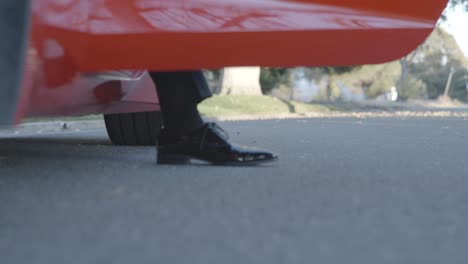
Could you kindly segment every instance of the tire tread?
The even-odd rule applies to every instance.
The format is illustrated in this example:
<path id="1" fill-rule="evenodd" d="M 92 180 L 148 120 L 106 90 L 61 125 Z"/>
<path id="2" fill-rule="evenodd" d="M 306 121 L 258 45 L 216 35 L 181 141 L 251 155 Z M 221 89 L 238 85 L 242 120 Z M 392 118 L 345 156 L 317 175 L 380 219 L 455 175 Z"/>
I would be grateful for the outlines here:
<path id="1" fill-rule="evenodd" d="M 158 134 L 161 128 L 161 116 L 159 112 L 139 112 L 137 113 L 104 114 L 104 118 L 106 127 L 111 142 L 116 145 L 137 146 L 145 146 L 156 145 Z"/>

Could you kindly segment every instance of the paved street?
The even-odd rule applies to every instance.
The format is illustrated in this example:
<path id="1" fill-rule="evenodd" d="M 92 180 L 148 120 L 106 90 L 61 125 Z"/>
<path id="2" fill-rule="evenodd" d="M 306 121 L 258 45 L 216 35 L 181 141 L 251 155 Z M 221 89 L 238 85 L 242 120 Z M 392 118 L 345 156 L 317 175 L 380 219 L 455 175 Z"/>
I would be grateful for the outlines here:
<path id="1" fill-rule="evenodd" d="M 259 146 L 276 151 L 281 158 L 276 164 L 259 167 L 224 167 L 199 164 L 184 166 L 159 166 L 155 164 L 156 150 L 151 147 L 117 147 L 109 145 L 104 129 L 94 128 L 75 132 L 10 135 L 0 139 L 0 264 L 58 264 L 201 263 L 308 263 L 377 263 L 468 264 L 468 120 L 453 118 L 404 119 L 398 118 L 372 119 L 340 118 L 226 122 L 221 124 L 231 135 L 232 140 L 239 143 Z"/>

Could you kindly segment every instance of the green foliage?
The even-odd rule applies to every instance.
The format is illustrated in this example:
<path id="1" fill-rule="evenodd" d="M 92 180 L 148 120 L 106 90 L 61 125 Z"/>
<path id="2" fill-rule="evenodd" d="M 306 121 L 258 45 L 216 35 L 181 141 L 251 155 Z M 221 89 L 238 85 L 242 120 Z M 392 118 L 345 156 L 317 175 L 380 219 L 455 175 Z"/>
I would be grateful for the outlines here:
<path id="1" fill-rule="evenodd" d="M 285 81 L 287 69 L 281 68 L 263 68 L 261 69 L 260 78 L 260 83 L 263 94 L 268 94 L 277 86 Z"/>
<path id="2" fill-rule="evenodd" d="M 329 101 L 333 101 L 340 100 L 342 95 L 341 89 L 339 87 L 334 79 L 330 79 L 327 88 L 327 98 Z"/>
<path id="3" fill-rule="evenodd" d="M 418 63 L 413 63 L 409 65 L 409 70 L 412 75 L 417 77 L 425 83 L 427 90 L 428 99 L 436 99 L 444 93 L 448 78 L 452 67 L 458 73 L 464 72 L 467 70 L 462 66 L 460 61 L 447 58 L 442 52 L 438 51 L 426 56 L 424 62 Z M 466 100 L 466 90 L 464 85 L 460 82 L 454 81 L 451 87 L 451 92 L 448 96 L 461 100 Z M 441 63 L 445 60 L 449 61 L 445 64 Z"/>
<path id="4" fill-rule="evenodd" d="M 302 68 L 301 77 L 310 81 L 314 80 L 320 89 L 314 99 L 321 100 L 339 100 L 342 96 L 346 97 L 350 91 L 356 94 L 364 93 L 370 98 L 374 98 L 388 91 L 393 86 L 397 87 L 401 100 L 423 98 L 435 99 L 443 94 L 451 66 L 456 71 L 449 95 L 453 98 L 468 102 L 464 76 L 467 75 L 468 61 L 464 56 L 454 38 L 441 28 L 436 28 L 427 41 L 414 52 L 401 60 L 383 64 L 356 66 Z M 290 98 L 295 76 L 289 69 L 279 68 L 262 68 L 260 79 L 263 94 L 274 94 L 279 97 Z M 343 96 L 341 90 L 336 83 L 342 84 L 350 89 Z M 211 75 L 215 81 L 219 72 L 215 71 Z M 406 66 L 403 75 L 401 61 Z M 330 80 L 330 85 L 326 84 L 326 79 Z M 461 0 L 467 4 L 468 0 Z"/>
<path id="5" fill-rule="evenodd" d="M 397 86 L 398 93 L 399 95 L 399 99 L 403 100 L 414 99 L 426 98 L 427 96 L 427 87 L 425 83 L 421 80 L 412 75 L 407 75 L 405 78 L 401 79 Z"/>
<path id="6" fill-rule="evenodd" d="M 325 86 L 321 89 L 318 92 L 314 97 L 312 101 L 338 101 L 342 99 L 342 91 L 334 78 L 330 78 L 325 82 L 327 82 Z"/>
<path id="7" fill-rule="evenodd" d="M 464 55 L 454 37 L 450 34 L 440 27 L 436 27 L 429 37 L 416 51 L 412 53 L 412 57 L 414 57 L 416 62 L 418 61 L 418 57 L 422 55 L 424 60 L 425 55 L 439 52 L 443 52 L 443 55 L 446 55 L 449 59 L 453 59 L 461 61 L 464 59 Z"/>
<path id="8" fill-rule="evenodd" d="M 461 101 L 467 102 L 468 100 L 468 93 L 466 85 L 467 85 L 468 81 L 468 71 L 459 70 L 459 71 L 455 73 L 453 79 L 452 84 L 449 91 L 449 95 L 451 98 L 455 98 Z"/>
<path id="9" fill-rule="evenodd" d="M 205 116 L 210 117 L 244 116 L 251 115 L 260 115 L 264 116 L 281 114 L 296 113 L 327 112 L 331 110 L 328 107 L 320 105 L 299 103 L 267 96 L 235 96 L 230 95 L 226 96 L 214 96 L 202 102 L 198 107 L 199 111 Z"/>
<path id="10" fill-rule="evenodd" d="M 391 87 L 396 86 L 396 83 L 399 77 L 401 72 L 395 64 L 385 64 L 379 72 L 372 76 L 371 82 L 370 86 L 365 94 L 370 98 L 374 98 L 389 91 Z"/>
<path id="11" fill-rule="evenodd" d="M 343 66 L 339 67 L 321 67 L 317 68 L 320 69 L 324 73 L 330 75 L 337 75 L 351 72 L 360 68 L 362 66 Z"/>
<path id="12" fill-rule="evenodd" d="M 370 98 L 374 98 L 386 92 L 393 86 L 394 86 L 395 82 L 390 76 L 384 75 L 374 81 L 373 81 L 366 94 Z"/>
<path id="13" fill-rule="evenodd" d="M 263 94 L 269 94 L 273 89 L 278 87 L 282 84 L 289 84 L 289 73 L 288 69 L 282 68 L 261 68 L 260 82 Z M 362 66 L 345 66 L 341 67 L 321 67 L 307 68 L 306 73 L 306 78 L 314 78 L 318 75 L 338 75 L 351 72 L 355 70 L 360 68 Z"/>
<path id="14" fill-rule="evenodd" d="M 413 79 L 418 79 L 422 81 L 425 87 L 427 98 L 432 99 L 436 99 L 444 93 L 452 66 L 455 72 L 454 80 L 450 88 L 449 96 L 456 99 L 466 101 L 466 92 L 464 80 L 459 80 L 466 71 L 466 61 L 464 56 L 454 38 L 439 26 L 434 31 L 426 42 L 405 59 L 407 66 L 407 75 L 405 80 L 405 76 L 402 76 L 402 81 L 398 86 L 400 96 L 407 99 L 425 95 L 424 88 Z"/>

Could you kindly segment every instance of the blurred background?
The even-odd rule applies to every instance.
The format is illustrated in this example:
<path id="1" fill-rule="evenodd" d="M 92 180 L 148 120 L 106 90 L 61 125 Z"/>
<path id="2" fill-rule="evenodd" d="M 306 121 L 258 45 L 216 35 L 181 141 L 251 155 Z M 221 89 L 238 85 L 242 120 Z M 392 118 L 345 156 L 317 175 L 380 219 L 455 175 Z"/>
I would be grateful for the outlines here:
<path id="1" fill-rule="evenodd" d="M 378 65 L 359 65 L 347 67 L 328 67 L 310 68 L 306 67 L 286 68 L 239 67 L 205 71 L 213 93 L 224 97 L 214 97 L 199 107 L 205 115 L 233 114 L 242 114 L 255 112 L 282 111 L 296 112 L 300 109 L 305 112 L 314 111 L 367 109 L 402 109 L 409 107 L 464 108 L 468 102 L 468 36 L 466 28 L 468 24 L 468 0 L 452 0 L 438 23 L 437 27 L 426 41 L 412 53 L 398 60 Z M 263 109 L 257 109 L 253 106 L 243 110 L 236 106 L 256 105 Z M 396 46 L 400 40 L 394 39 Z"/>

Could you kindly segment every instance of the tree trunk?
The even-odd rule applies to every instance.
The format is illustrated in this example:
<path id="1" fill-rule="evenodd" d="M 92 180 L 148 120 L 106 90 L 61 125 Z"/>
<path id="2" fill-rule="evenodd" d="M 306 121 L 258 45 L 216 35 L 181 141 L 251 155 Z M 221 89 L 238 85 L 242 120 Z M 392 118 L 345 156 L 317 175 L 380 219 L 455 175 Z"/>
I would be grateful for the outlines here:
<path id="1" fill-rule="evenodd" d="M 397 83 L 399 85 L 400 91 L 406 89 L 405 84 L 406 84 L 405 80 L 406 81 L 408 74 L 408 62 L 406 57 L 404 57 L 399 60 L 401 68 L 401 75 Z"/>
<path id="2" fill-rule="evenodd" d="M 262 92 L 260 84 L 260 67 L 229 67 L 224 69 L 222 76 L 221 82 L 221 86 L 220 95 L 262 95 Z"/>

